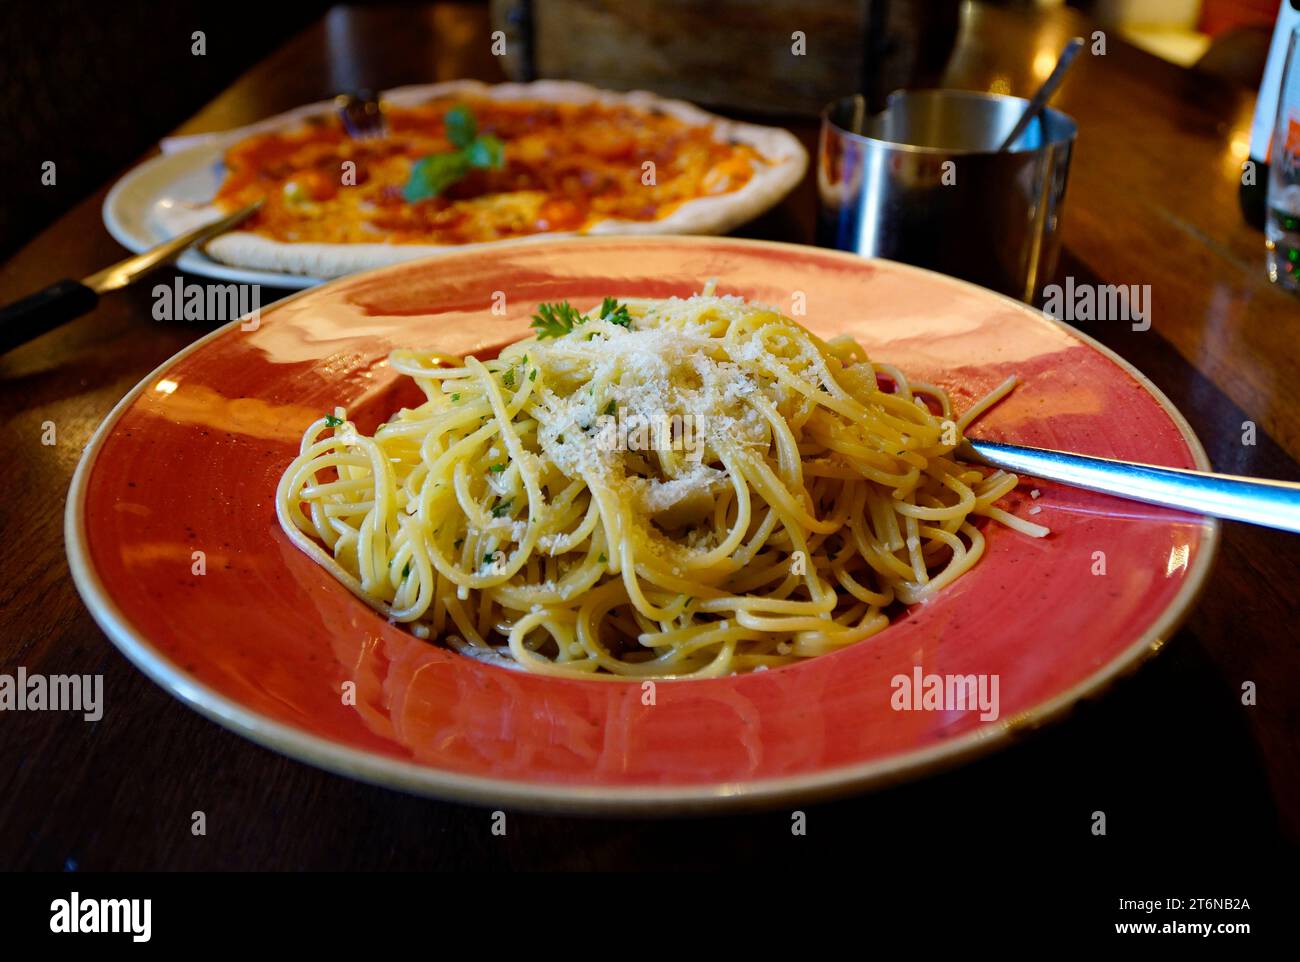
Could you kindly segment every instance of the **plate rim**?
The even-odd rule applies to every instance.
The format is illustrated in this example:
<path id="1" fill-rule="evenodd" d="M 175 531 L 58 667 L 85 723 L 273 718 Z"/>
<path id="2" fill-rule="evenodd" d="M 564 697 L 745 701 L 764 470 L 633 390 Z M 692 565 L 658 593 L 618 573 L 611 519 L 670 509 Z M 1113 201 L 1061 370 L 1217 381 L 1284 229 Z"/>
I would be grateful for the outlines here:
<path id="1" fill-rule="evenodd" d="M 526 811 L 605 815 L 679 815 L 776 807 L 785 801 L 822 801 L 918 778 L 981 757 L 1065 716 L 1078 702 L 1101 695 L 1117 681 L 1133 673 L 1163 647 L 1190 614 L 1204 587 L 1220 548 L 1221 524 L 1217 518 L 1202 518 L 1202 545 L 1178 592 L 1151 626 L 1118 654 L 1072 686 L 996 725 L 988 725 L 923 749 L 896 752 L 877 759 L 795 775 L 733 783 L 660 786 L 595 786 L 532 782 L 458 773 L 349 746 L 263 716 L 188 676 L 133 626 L 108 594 L 92 564 L 85 538 L 85 496 L 94 464 L 115 423 L 148 387 L 174 364 L 235 328 L 243 319 L 238 317 L 195 340 L 154 368 L 116 403 L 86 443 L 71 482 L 64 510 L 65 547 L 74 584 L 93 619 L 126 658 L 167 693 L 205 717 L 263 747 L 338 775 L 441 800 Z M 913 265 L 805 244 L 731 237 L 684 235 L 637 236 L 557 238 L 548 242 L 508 241 L 502 247 L 623 243 L 667 246 L 719 243 L 805 253 L 809 250 L 861 266 L 877 263 L 994 297 L 1076 338 L 1118 366 L 1156 400 L 1183 436 L 1198 470 L 1212 470 L 1203 446 L 1183 414 L 1147 376 L 1115 352 L 1078 329 L 997 291 Z M 295 292 L 264 309 L 263 315 L 329 285 L 340 285 L 437 261 L 448 255 L 434 256 L 355 273 Z"/>
<path id="2" fill-rule="evenodd" d="M 159 153 L 133 166 L 113 184 L 101 205 L 101 219 L 110 236 L 123 247 L 135 254 L 143 253 L 164 242 L 166 238 L 151 242 L 128 228 L 118 213 L 122 194 L 140 181 L 148 177 L 166 162 L 187 153 L 197 153 L 210 147 L 205 144 L 198 144 L 172 154 Z M 305 291 L 326 283 L 322 279 L 306 276 L 244 268 L 223 264 L 191 248 L 183 252 L 175 262 L 175 267 L 185 273 L 237 283 L 250 283 L 283 290 Z"/>

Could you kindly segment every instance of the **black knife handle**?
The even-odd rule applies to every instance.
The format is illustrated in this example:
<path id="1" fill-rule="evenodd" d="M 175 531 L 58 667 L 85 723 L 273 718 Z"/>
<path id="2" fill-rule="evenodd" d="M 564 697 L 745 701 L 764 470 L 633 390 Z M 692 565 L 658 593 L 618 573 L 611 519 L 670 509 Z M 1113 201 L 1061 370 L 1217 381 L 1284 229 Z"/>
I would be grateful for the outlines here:
<path id="1" fill-rule="evenodd" d="M 92 289 L 77 281 L 65 278 L 38 292 L 0 309 L 0 355 L 33 338 L 94 309 L 100 297 Z"/>

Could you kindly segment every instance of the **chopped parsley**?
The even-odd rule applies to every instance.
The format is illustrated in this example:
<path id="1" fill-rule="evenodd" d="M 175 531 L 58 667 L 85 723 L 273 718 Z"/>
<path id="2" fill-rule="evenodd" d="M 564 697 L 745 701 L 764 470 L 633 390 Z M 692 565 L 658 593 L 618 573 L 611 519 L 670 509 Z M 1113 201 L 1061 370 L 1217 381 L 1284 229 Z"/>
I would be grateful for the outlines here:
<path id="1" fill-rule="evenodd" d="M 515 384 L 515 377 L 513 369 L 508 369 L 503 375 L 502 380 L 506 387 L 514 388 Z"/>
<path id="2" fill-rule="evenodd" d="M 629 329 L 631 328 L 631 320 L 626 305 L 619 304 L 613 297 L 604 297 L 600 312 L 600 318 Z"/>
<path id="3" fill-rule="evenodd" d="M 405 579 L 409 575 L 411 567 L 409 560 L 404 566 L 402 573 L 402 578 Z"/>
<path id="4" fill-rule="evenodd" d="M 499 518 L 503 516 L 509 511 L 513 499 L 505 499 L 492 507 L 491 511 L 492 517 Z"/>
<path id="5" fill-rule="evenodd" d="M 588 319 L 564 300 L 554 304 L 544 303 L 538 305 L 538 312 L 533 317 L 531 326 L 538 331 L 537 336 L 539 340 L 549 337 L 557 338 L 572 332 L 574 328 L 584 323 Z M 611 297 L 604 297 L 598 315 L 599 319 L 631 329 L 631 320 L 627 307 Z"/>
<path id="6" fill-rule="evenodd" d="M 451 396 L 452 403 L 459 402 L 461 395 L 458 393 L 453 393 Z"/>
<path id="7" fill-rule="evenodd" d="M 537 369 L 533 368 L 530 372 L 529 377 L 530 382 L 535 381 L 537 376 Z"/>
<path id="8" fill-rule="evenodd" d="M 503 473 L 507 465 L 503 463 L 490 465 L 488 469 L 490 473 Z"/>
<path id="9" fill-rule="evenodd" d="M 607 561 L 606 555 L 602 553 L 599 555 L 598 562 L 600 564 L 605 564 Z"/>
<path id="10" fill-rule="evenodd" d="M 325 423 L 331 427 L 337 427 L 343 424 L 343 419 L 337 417 L 332 414 L 325 415 Z"/>

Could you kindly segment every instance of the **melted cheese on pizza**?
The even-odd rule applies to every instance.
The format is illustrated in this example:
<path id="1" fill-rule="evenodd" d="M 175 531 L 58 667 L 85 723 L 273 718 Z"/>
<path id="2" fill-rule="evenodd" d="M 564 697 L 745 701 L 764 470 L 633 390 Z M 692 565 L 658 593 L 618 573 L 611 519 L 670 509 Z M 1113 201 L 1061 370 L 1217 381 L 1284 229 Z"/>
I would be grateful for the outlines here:
<path id="1" fill-rule="evenodd" d="M 225 158 L 227 174 L 215 202 L 229 210 L 263 197 L 263 208 L 241 228 L 284 242 L 454 244 L 494 240 L 551 231 L 583 231 L 602 220 L 652 221 L 663 218 L 688 200 L 739 190 L 765 160 L 749 144 L 719 142 L 709 127 L 691 125 L 670 114 L 623 105 L 511 101 L 456 96 L 418 106 L 386 108 L 389 135 L 377 140 L 352 140 L 336 116 L 318 117 L 293 130 L 254 135 L 230 147 Z M 402 193 L 419 158 L 453 151 L 444 120 L 447 111 L 460 103 L 472 109 L 480 134 L 493 134 L 505 144 L 502 169 L 474 169 L 435 197 L 409 203 Z"/>

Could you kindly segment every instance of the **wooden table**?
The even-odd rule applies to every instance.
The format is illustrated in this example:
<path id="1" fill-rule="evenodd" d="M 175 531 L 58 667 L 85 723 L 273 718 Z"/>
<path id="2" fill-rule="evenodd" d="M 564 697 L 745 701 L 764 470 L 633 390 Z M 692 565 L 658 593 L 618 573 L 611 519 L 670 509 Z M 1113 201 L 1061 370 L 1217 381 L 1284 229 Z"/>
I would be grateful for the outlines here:
<path id="1" fill-rule="evenodd" d="M 1300 840 L 1300 645 L 1297 641 L 1300 538 L 1229 524 L 1213 581 L 1193 617 L 1160 657 L 1063 721 L 988 759 L 914 784 L 810 809 L 808 836 L 791 837 L 789 812 L 677 822 L 595 821 L 518 814 L 505 838 L 491 835 L 488 812 L 410 797 L 328 775 L 250 744 L 181 706 L 128 664 L 93 623 L 69 580 L 62 535 L 63 498 L 83 444 L 110 407 L 149 370 L 205 332 L 193 323 L 153 321 L 149 285 L 106 298 L 96 312 L 0 358 L 1 440 L 11 483 L 1 501 L 5 542 L 0 558 L 0 672 L 103 673 L 109 711 L 93 725 L 69 713 L 6 713 L 0 720 L 0 868 L 380 868 L 791 865 L 982 852 L 987 846 L 1088 860 L 1151 849 L 1250 852 Z M 1242 223 L 1235 198 L 1253 98 L 1161 62 L 1110 37 L 1105 57 L 1082 56 L 1058 101 L 1081 128 L 1066 208 L 1064 273 L 1082 281 L 1152 285 L 1153 327 L 1137 333 L 1123 322 L 1081 325 L 1145 371 L 1186 414 L 1220 471 L 1300 479 L 1300 303 L 1265 281 L 1262 236 Z M 441 5 L 428 10 L 335 10 L 243 77 L 181 129 L 183 133 L 222 129 L 356 86 L 376 87 L 467 76 L 499 80 L 482 8 Z M 968 8 L 947 81 L 953 86 L 1027 93 L 1068 36 L 1094 29 L 1067 10 L 1029 16 L 976 5 Z M 0 301 L 11 300 L 62 276 L 81 277 L 123 256 L 100 224 L 101 189 L 40 235 L 0 269 Z M 814 196 L 811 180 L 745 234 L 808 242 L 813 234 Z M 1090 836 L 1090 813 L 1107 811 L 1108 839 Z M 207 836 L 191 835 L 191 812 L 207 814 Z M 1258 687 L 1258 705 L 1240 704 L 1245 681 Z M 1257 444 L 1242 444 L 1244 421 L 1258 425 Z M 46 421 L 56 424 L 57 445 L 40 443 Z M 811 147 L 816 129 L 807 123 L 792 127 Z"/>

